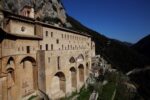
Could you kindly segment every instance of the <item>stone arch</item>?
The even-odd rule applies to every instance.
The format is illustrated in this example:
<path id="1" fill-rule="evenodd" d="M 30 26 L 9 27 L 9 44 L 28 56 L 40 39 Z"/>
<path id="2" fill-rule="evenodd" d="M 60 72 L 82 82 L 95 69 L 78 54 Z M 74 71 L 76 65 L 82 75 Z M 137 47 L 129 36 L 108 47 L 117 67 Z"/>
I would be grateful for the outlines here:
<path id="1" fill-rule="evenodd" d="M 15 61 L 13 57 L 10 57 L 8 60 L 6 67 L 6 70 L 10 68 L 12 68 L 14 71 L 15 67 Z"/>
<path id="2" fill-rule="evenodd" d="M 36 66 L 36 61 L 33 57 L 27 56 L 28 57 L 24 57 L 21 61 L 20 63 L 24 62 L 22 61 L 27 61 L 27 60 L 33 63 L 31 64 L 34 66 Z"/>
<path id="3" fill-rule="evenodd" d="M 37 81 L 38 77 L 37 69 L 38 71 L 36 64 L 36 60 L 32 57 L 28 56 L 26 57 L 25 57 L 21 60 L 20 65 L 21 63 L 21 70 L 22 70 L 20 74 L 21 74 L 20 77 L 21 75 L 21 80 L 22 92 L 22 96 L 25 96 L 29 94 L 34 92 L 37 88 L 38 79 Z"/>
<path id="4" fill-rule="evenodd" d="M 59 89 L 65 93 L 66 91 L 66 81 L 65 74 L 62 72 L 58 72 L 54 75 L 59 79 Z"/>
<path id="5" fill-rule="evenodd" d="M 78 66 L 79 74 L 79 80 L 80 82 L 84 82 L 84 68 L 83 64 L 81 64 Z"/>
<path id="6" fill-rule="evenodd" d="M 77 58 L 77 62 L 81 62 L 84 61 L 84 57 L 83 54 L 79 54 L 79 56 Z"/>
<path id="7" fill-rule="evenodd" d="M 71 84 L 72 88 L 76 89 L 77 85 L 77 72 L 75 68 L 73 67 L 70 68 L 71 76 Z"/>

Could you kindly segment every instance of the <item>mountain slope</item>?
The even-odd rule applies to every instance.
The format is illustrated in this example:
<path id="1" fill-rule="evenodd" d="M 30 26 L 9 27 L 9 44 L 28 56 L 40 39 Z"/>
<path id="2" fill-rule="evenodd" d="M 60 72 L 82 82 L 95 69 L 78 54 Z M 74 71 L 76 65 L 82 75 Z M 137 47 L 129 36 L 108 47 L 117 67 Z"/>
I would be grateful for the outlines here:
<path id="1" fill-rule="evenodd" d="M 113 39 L 110 39 L 102 35 L 101 34 L 86 27 L 76 20 L 69 16 L 66 18 L 68 18 L 67 20 L 71 23 L 73 27 L 72 29 L 80 31 L 86 32 L 90 35 L 91 35 L 96 44 L 96 54 L 100 54 L 108 61 L 112 64 L 112 66 L 123 71 L 124 72 L 126 72 L 137 67 L 141 68 L 142 67 L 149 65 L 149 60 L 142 55 L 141 55 L 135 51 L 131 49 L 131 48 L 120 42 Z"/>
<path id="2" fill-rule="evenodd" d="M 132 48 L 133 48 L 138 51 L 138 52 L 142 54 L 150 59 L 150 35 L 149 35 L 145 37 L 132 46 Z"/>

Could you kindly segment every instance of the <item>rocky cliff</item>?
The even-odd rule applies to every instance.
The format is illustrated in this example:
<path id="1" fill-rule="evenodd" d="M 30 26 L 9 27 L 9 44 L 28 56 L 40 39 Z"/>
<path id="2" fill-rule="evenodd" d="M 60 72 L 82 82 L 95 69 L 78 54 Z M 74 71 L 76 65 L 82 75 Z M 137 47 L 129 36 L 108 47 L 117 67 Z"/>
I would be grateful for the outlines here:
<path id="1" fill-rule="evenodd" d="M 4 10 L 7 10 L 14 13 L 19 14 L 21 9 L 23 9 L 21 8 L 27 5 L 33 7 L 35 10 L 35 18 L 38 20 L 43 21 L 50 24 L 56 24 L 60 26 L 69 27 L 71 27 L 71 25 L 67 20 L 67 18 L 65 10 L 60 0 L 2 0 L 3 4 L 3 5 Z"/>

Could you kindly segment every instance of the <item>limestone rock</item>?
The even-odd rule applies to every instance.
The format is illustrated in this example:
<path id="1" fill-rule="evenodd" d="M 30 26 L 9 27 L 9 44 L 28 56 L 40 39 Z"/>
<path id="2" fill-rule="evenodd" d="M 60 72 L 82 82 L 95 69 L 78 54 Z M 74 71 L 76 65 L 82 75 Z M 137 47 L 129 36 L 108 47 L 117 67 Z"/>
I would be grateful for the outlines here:
<path id="1" fill-rule="evenodd" d="M 33 7 L 34 7 L 35 11 L 35 18 L 38 20 L 53 24 L 58 24 L 60 26 L 72 27 L 72 25 L 67 21 L 67 17 L 66 12 L 60 0 L 2 0 L 3 2 L 3 6 L 4 10 L 7 10 L 16 14 L 19 14 L 20 10 L 26 5 Z"/>

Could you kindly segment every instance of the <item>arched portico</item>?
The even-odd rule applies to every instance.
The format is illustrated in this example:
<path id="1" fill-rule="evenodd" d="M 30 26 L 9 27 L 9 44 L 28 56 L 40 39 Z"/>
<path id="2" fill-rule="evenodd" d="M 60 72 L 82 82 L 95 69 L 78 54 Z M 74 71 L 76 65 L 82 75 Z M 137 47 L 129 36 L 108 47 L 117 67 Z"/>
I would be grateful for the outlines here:
<path id="1" fill-rule="evenodd" d="M 77 72 L 75 68 L 73 67 L 70 68 L 71 76 L 71 85 L 73 89 L 73 90 L 77 88 Z"/>
<path id="2" fill-rule="evenodd" d="M 61 72 L 58 72 L 55 74 L 54 75 L 52 78 L 50 92 L 51 90 L 51 97 L 49 98 L 55 99 L 59 99 L 65 96 L 66 90 L 66 78 L 64 73 L 60 71 Z"/>
<path id="3" fill-rule="evenodd" d="M 20 63 L 21 65 L 21 70 L 22 70 L 20 74 L 21 74 L 21 86 L 22 90 L 21 88 L 22 92 L 22 97 L 26 96 L 34 92 L 37 88 L 37 80 L 38 82 L 37 78 L 38 80 L 37 75 L 38 75 L 37 72 L 36 60 L 32 57 L 26 56 L 28 57 L 23 58 Z"/>
<path id="4" fill-rule="evenodd" d="M 80 82 L 84 82 L 84 68 L 83 64 L 81 64 L 78 66 L 79 74 L 79 80 Z"/>
<path id="5" fill-rule="evenodd" d="M 65 93 L 66 91 L 66 80 L 65 76 L 63 72 L 58 72 L 54 75 L 57 77 L 58 77 L 59 81 L 59 89 Z"/>

